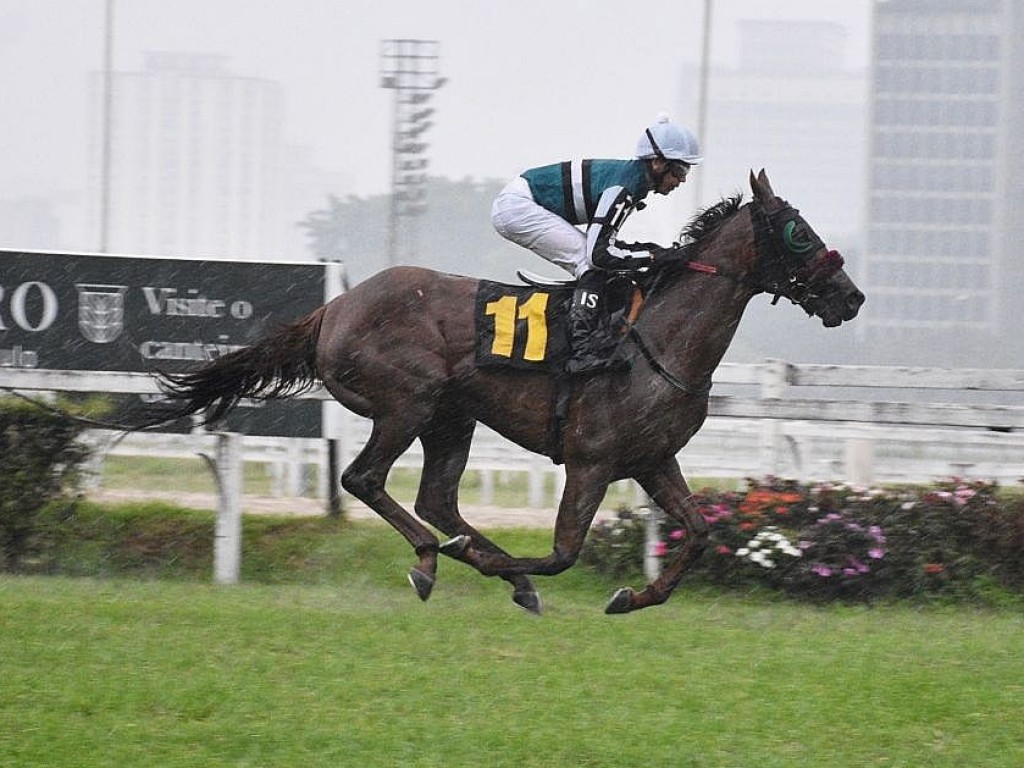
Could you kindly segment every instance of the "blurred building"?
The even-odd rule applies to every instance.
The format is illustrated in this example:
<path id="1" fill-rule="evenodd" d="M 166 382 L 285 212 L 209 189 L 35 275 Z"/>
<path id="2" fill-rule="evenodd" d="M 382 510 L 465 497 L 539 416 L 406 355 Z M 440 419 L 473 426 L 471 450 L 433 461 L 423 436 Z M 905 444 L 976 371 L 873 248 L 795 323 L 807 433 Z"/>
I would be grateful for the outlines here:
<path id="1" fill-rule="evenodd" d="M 108 250 L 112 252 L 192 256 L 280 257 L 285 225 L 279 213 L 282 185 L 284 103 L 281 86 L 275 82 L 230 74 L 221 56 L 169 53 L 150 53 L 141 71 L 113 72 L 113 99 Z M 103 75 L 97 72 L 91 81 L 92 123 L 90 133 L 90 199 L 95 201 L 90 218 L 100 232 Z"/>
<path id="2" fill-rule="evenodd" d="M 864 268 L 858 276 L 869 299 L 857 324 L 868 340 L 880 340 L 910 363 L 921 350 L 952 349 L 945 361 L 1013 367 L 1024 365 L 1018 305 L 1024 285 L 1017 248 L 1022 239 L 1024 145 L 1024 7 L 1016 0 L 876 0 L 874 7 L 872 95 L 867 231 L 870 235 Z"/>
<path id="3" fill-rule="evenodd" d="M 846 67 L 847 33 L 842 25 L 826 22 L 753 20 L 740 22 L 740 56 L 737 68 L 713 71 L 709 94 L 705 147 L 706 163 L 700 167 L 701 206 L 739 190 L 749 194 L 748 173 L 765 167 L 777 193 L 795 203 L 823 238 L 847 250 L 856 249 L 863 209 L 864 158 L 866 151 L 866 73 Z"/>

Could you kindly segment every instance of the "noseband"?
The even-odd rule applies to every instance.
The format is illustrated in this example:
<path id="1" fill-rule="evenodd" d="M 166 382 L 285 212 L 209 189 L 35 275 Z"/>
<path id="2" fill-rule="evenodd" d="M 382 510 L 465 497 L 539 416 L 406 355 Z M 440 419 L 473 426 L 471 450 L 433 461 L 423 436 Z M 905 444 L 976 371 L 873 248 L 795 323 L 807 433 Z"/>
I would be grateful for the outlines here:
<path id="1" fill-rule="evenodd" d="M 820 298 L 819 289 L 832 275 L 843 267 L 845 261 L 837 251 L 826 248 L 823 242 L 800 215 L 799 211 L 786 202 L 772 213 L 768 213 L 760 202 L 755 199 L 750 204 L 755 246 L 755 267 L 750 274 L 732 273 L 706 263 L 690 259 L 683 264 L 689 270 L 728 277 L 751 288 L 757 293 L 765 292 L 773 295 L 772 305 L 784 296 L 811 313 L 806 305 Z"/>

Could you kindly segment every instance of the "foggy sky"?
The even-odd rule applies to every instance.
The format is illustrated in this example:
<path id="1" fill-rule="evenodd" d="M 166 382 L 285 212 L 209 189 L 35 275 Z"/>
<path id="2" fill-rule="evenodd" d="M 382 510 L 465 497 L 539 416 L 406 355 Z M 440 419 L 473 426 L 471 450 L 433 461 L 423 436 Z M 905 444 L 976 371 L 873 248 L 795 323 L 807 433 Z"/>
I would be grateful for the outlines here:
<path id="1" fill-rule="evenodd" d="M 380 39 L 404 37 L 436 39 L 441 42 L 441 73 L 450 80 L 437 94 L 435 125 L 430 134 L 431 174 L 453 178 L 509 178 L 526 167 L 575 156 L 627 157 L 644 125 L 666 110 L 680 123 L 694 125 L 696 106 L 681 97 L 680 65 L 698 62 L 704 0 L 677 0 L 637 6 L 609 0 L 343 0 L 115 0 L 114 69 L 138 70 L 147 51 L 223 54 L 230 73 L 279 81 L 286 92 L 287 142 L 310 149 L 315 166 L 344 178 L 350 192 L 364 195 L 386 192 L 389 182 L 390 93 L 377 87 Z M 87 83 L 89 73 L 102 69 L 104 0 L 0 0 L 0 198 L 76 196 L 86 189 Z M 855 68 L 867 66 L 870 2 L 716 0 L 712 48 L 714 63 L 734 66 L 739 53 L 736 23 L 741 18 L 837 21 L 849 30 L 846 66 Z"/>

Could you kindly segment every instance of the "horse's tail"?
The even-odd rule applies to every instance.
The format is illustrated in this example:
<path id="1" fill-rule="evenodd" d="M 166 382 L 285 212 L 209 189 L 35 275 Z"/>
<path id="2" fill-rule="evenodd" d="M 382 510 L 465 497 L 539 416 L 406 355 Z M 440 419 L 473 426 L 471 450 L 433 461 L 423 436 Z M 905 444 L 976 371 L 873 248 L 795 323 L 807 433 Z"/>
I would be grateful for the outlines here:
<path id="1" fill-rule="evenodd" d="M 158 380 L 166 400 L 152 415 L 149 426 L 200 413 L 204 424 L 218 421 L 243 398 L 264 399 L 294 395 L 311 389 L 320 380 L 316 365 L 316 349 L 325 307 L 320 307 L 302 319 L 286 325 L 250 346 L 224 355 L 194 371 L 180 374 L 158 373 Z"/>

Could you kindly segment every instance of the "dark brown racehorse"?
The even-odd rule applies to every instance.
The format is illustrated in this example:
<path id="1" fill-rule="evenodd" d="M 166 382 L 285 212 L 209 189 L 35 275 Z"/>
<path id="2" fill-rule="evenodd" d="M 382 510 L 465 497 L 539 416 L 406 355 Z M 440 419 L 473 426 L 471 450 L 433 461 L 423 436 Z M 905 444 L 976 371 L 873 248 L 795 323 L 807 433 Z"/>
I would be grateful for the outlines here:
<path id="1" fill-rule="evenodd" d="M 285 396 L 321 383 L 343 406 L 373 421 L 372 433 L 363 450 L 343 474 L 342 485 L 405 536 L 418 556 L 409 579 L 424 601 L 434 586 L 439 552 L 468 564 L 486 576 L 499 576 L 512 584 L 514 602 L 537 613 L 542 603 L 528 575 L 555 575 L 573 565 L 610 482 L 634 477 L 655 503 L 686 529 L 685 542 L 655 581 L 641 591 L 618 589 L 605 611 L 618 614 L 664 602 L 705 547 L 709 527 L 695 505 L 675 457 L 706 420 L 711 376 L 725 354 L 750 298 L 763 292 L 788 298 L 831 328 L 855 317 L 865 298 L 842 268 L 842 258 L 827 248 L 794 208 L 773 193 L 766 174 L 749 175 L 754 200 L 744 205 L 739 195 L 709 208 L 688 227 L 685 258 L 656 265 L 640 278 L 646 300 L 625 341 L 634 351 L 632 369 L 575 380 L 560 446 L 554 444 L 551 421 L 557 383 L 553 376 L 528 371 L 480 369 L 475 365 L 474 299 L 479 281 L 418 268 L 398 267 L 381 272 L 303 318 L 250 347 L 225 356 L 191 373 L 164 377 L 164 385 L 179 414 L 204 412 L 207 421 L 215 421 L 242 398 Z M 550 555 L 534 558 L 512 557 L 465 521 L 458 510 L 458 488 L 478 420 L 530 451 L 564 458 L 566 477 Z M 384 483 L 394 462 L 418 437 L 425 461 L 413 516 L 387 494 Z M 442 544 L 424 522 L 453 538 Z"/>

